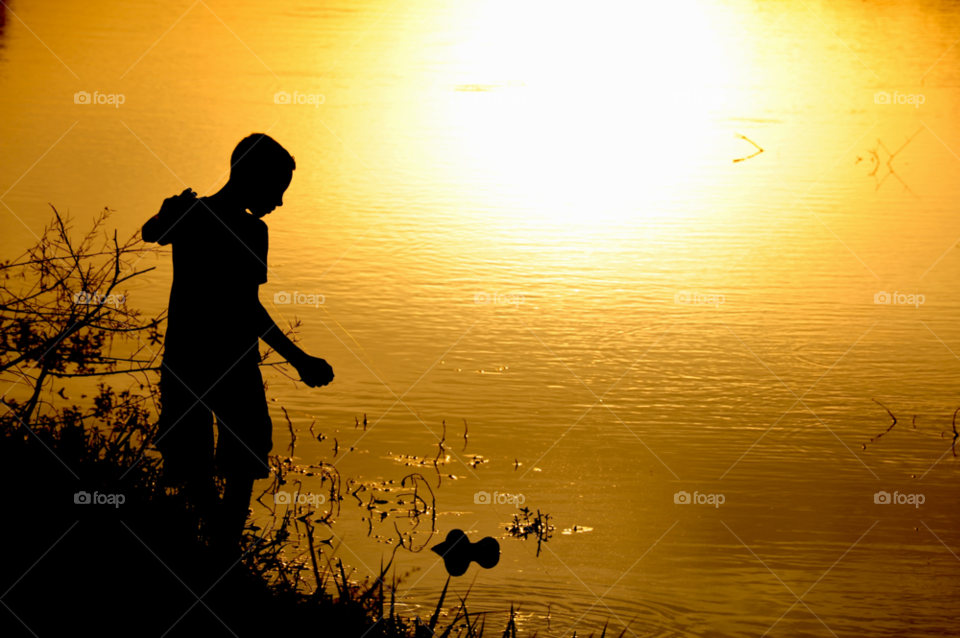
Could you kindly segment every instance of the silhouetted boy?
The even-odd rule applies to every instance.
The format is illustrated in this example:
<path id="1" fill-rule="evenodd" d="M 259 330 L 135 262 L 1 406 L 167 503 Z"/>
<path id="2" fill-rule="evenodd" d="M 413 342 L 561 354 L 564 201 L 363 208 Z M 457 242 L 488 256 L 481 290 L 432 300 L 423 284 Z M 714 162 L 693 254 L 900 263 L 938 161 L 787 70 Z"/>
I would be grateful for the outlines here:
<path id="1" fill-rule="evenodd" d="M 198 199 L 192 189 L 165 200 L 159 212 L 142 227 L 143 240 L 172 246 L 174 270 L 161 375 L 162 408 L 156 445 L 163 455 L 165 482 L 171 486 L 179 485 L 206 524 L 213 523 L 215 541 L 228 551 L 235 547 L 245 525 L 254 479 L 269 477 L 268 455 L 272 447 L 272 426 L 258 363 L 260 338 L 297 369 L 303 382 L 310 387 L 325 386 L 333 380 L 333 370 L 324 360 L 307 355 L 281 332 L 259 300 L 259 286 L 267 281 L 268 228 L 261 218 L 280 206 L 296 165 L 293 158 L 280 144 L 265 134 L 254 134 L 242 140 L 232 153 L 230 180 L 217 194 Z M 225 479 L 223 503 L 218 503 L 213 481 L 215 467 Z M 218 437 L 214 456 L 213 419 L 216 415 Z"/>

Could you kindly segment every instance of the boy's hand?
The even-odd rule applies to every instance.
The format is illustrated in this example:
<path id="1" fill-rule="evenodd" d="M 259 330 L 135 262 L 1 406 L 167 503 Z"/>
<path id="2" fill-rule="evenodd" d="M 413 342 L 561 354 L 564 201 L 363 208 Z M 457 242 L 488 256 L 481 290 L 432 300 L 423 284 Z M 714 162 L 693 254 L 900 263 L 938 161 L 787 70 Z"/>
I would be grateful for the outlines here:
<path id="1" fill-rule="evenodd" d="M 184 214 L 195 202 L 198 194 L 188 187 L 181 194 L 165 199 L 158 214 L 160 216 L 178 218 Z"/>
<path id="2" fill-rule="evenodd" d="M 302 382 L 309 387 L 322 387 L 331 383 L 334 378 L 334 374 L 332 368 L 325 360 L 307 355 L 304 355 L 302 359 L 293 364 L 300 375 Z"/>
<path id="3" fill-rule="evenodd" d="M 142 229 L 141 236 L 144 242 L 155 242 L 165 246 L 170 244 L 176 238 L 172 231 L 176 225 L 197 201 L 197 194 L 188 188 L 178 195 L 165 199 L 159 212 L 146 222 Z"/>

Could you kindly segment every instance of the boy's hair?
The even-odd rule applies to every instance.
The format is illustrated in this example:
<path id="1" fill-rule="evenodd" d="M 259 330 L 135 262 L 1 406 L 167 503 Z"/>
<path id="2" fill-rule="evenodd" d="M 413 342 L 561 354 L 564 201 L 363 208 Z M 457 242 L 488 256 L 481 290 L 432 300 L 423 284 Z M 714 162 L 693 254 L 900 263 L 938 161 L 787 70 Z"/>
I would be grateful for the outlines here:
<path id="1" fill-rule="evenodd" d="M 254 178 L 268 174 L 275 174 L 295 170 L 296 166 L 294 158 L 277 141 L 265 134 L 255 133 L 241 140 L 233 151 L 231 158 L 231 172 L 230 179 L 241 178 L 239 179 Z"/>

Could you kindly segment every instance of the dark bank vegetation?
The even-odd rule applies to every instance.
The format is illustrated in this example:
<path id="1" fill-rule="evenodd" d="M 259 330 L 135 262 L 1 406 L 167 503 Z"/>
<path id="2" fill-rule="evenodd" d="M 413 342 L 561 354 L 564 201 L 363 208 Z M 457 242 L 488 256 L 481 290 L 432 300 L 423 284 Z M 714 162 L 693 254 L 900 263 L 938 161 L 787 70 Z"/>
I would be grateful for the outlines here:
<path id="1" fill-rule="evenodd" d="M 19 258 L 0 263 L 0 379 L 3 389 L 0 423 L 0 480 L 8 492 L 0 542 L 5 554 L 0 580 L 4 636 L 49 636 L 87 630 L 103 636 L 261 635 L 266 631 L 357 638 L 490 635 L 488 614 L 471 612 L 465 598 L 450 601 L 445 587 L 429 619 L 404 613 L 398 588 L 404 580 L 392 567 L 397 551 L 422 551 L 435 529 L 436 505 L 430 485 L 421 474 L 410 474 L 398 487 L 411 524 L 405 532 L 394 524 L 399 540 L 376 573 L 361 577 L 339 558 L 340 544 L 332 527 L 345 496 L 366 506 L 372 531 L 378 500 L 357 495 L 369 486 L 343 481 L 333 466 L 323 463 L 305 468 L 294 464 L 296 434 L 291 422 L 288 454 L 271 457 L 274 480 L 258 500 L 274 513 L 266 528 L 249 526 L 241 550 L 227 558 L 210 550 L 204 527 L 175 488 L 162 485 L 162 461 L 151 445 L 161 401 L 157 385 L 164 317 L 143 318 L 130 298 L 131 283 L 148 271 L 147 250 L 136 235 L 121 243 L 106 227 L 110 211 L 104 210 L 81 238 L 75 239 L 71 219 L 56 212 L 38 242 Z M 286 485 L 294 492 L 302 475 L 318 477 L 327 493 L 329 512 L 275 505 L 272 495 Z M 514 609 L 496 616 L 497 635 L 517 635 Z M 260 364 L 286 371 L 267 351 Z M 414 537 L 421 522 L 430 527 L 419 540 Z"/>

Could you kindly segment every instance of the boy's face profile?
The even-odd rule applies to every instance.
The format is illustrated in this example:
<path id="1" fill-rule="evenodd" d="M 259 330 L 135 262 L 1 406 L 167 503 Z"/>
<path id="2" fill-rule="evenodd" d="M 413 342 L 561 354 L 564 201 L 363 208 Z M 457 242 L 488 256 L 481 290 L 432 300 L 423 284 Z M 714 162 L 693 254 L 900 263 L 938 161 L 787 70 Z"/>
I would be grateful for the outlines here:
<path id="1" fill-rule="evenodd" d="M 283 205 L 283 195 L 292 181 L 292 170 L 263 174 L 249 180 L 246 195 L 246 207 L 258 220 Z"/>

